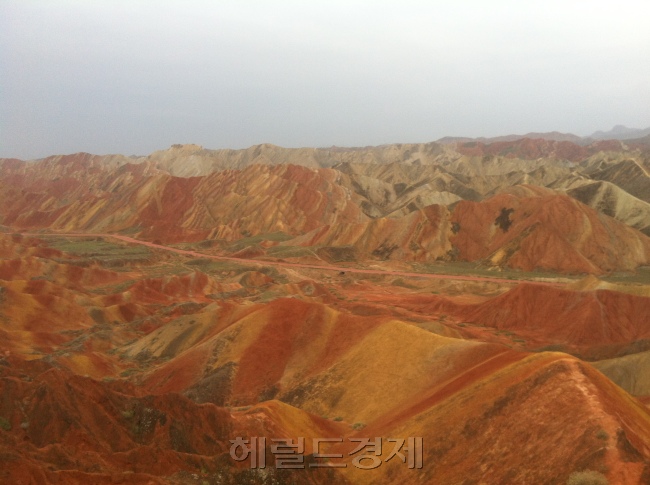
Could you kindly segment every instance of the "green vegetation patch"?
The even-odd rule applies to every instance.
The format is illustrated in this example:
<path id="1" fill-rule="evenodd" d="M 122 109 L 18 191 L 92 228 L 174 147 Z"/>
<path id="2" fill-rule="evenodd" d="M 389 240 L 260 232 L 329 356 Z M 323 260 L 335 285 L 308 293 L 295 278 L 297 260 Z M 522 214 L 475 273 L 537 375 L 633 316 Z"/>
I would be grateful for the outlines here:
<path id="1" fill-rule="evenodd" d="M 80 256 L 103 256 L 101 257 L 111 256 L 130 257 L 128 256 L 147 257 L 151 256 L 151 251 L 148 247 L 134 244 L 130 245 L 117 243 L 100 238 L 57 238 L 51 241 L 49 246 L 64 252 Z"/>
<path id="2" fill-rule="evenodd" d="M 599 472 L 592 470 L 584 470 L 586 471 L 575 472 L 570 475 L 566 483 L 568 485 L 608 485 L 608 479 L 604 475 Z"/>
<path id="3" fill-rule="evenodd" d="M 312 249 L 308 247 L 296 246 L 275 246 L 267 249 L 265 253 L 269 256 L 277 258 L 293 258 L 315 256 L 315 254 Z"/>
<path id="4" fill-rule="evenodd" d="M 5 418 L 4 417 L 0 416 L 0 429 L 1 429 L 5 431 L 10 431 L 12 428 L 12 426 L 10 422 Z"/>
<path id="5" fill-rule="evenodd" d="M 294 238 L 294 236 L 281 232 L 262 234 L 253 236 L 245 237 L 233 242 L 227 244 L 226 249 L 230 252 L 236 252 L 246 248 L 247 247 L 259 245 L 263 241 L 283 242 Z"/>
<path id="6" fill-rule="evenodd" d="M 600 277 L 602 280 L 613 283 L 623 283 L 650 284 L 650 266 L 638 267 L 635 273 L 627 272 L 620 272 Z"/>
<path id="7" fill-rule="evenodd" d="M 209 274 L 216 274 L 226 272 L 233 272 L 236 274 L 242 273 L 246 271 L 250 271 L 251 267 L 247 265 L 240 264 L 236 262 L 227 260 L 219 260 L 208 258 L 200 258 L 196 259 L 192 259 L 185 264 L 190 267 L 194 267 L 204 273 Z"/>
<path id="8" fill-rule="evenodd" d="M 176 275 L 188 274 L 190 272 L 186 266 L 180 262 L 174 262 L 168 263 L 156 264 L 152 266 L 149 266 L 145 269 L 146 273 L 146 277 L 151 278 L 160 278 L 165 276 Z"/>
<path id="9" fill-rule="evenodd" d="M 54 238 L 50 240 L 49 245 L 52 248 L 61 251 L 77 258 L 82 262 L 87 263 L 98 262 L 103 266 L 118 269 L 131 263 L 138 263 L 149 262 L 153 256 L 151 249 L 145 246 L 134 244 L 122 244 L 97 237 L 90 237 L 88 238 Z"/>
<path id="10" fill-rule="evenodd" d="M 435 262 L 423 262 L 413 263 L 412 267 L 414 272 L 449 275 L 482 277 L 511 280 L 533 280 L 541 278 L 561 278 L 569 280 L 579 280 L 586 275 L 577 275 L 558 273 L 543 270 L 527 271 L 506 267 L 498 269 L 491 267 L 483 266 L 474 262 L 456 261 L 451 262 L 445 261 L 437 261 Z"/>

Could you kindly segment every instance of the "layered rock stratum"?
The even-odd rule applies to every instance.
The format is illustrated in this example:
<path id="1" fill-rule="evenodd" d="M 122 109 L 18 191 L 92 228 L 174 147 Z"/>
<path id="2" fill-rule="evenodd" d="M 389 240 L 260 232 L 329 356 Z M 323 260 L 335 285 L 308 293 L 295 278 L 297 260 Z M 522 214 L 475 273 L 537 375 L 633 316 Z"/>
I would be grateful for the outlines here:
<path id="1" fill-rule="evenodd" d="M 196 145 L 176 145 L 143 157 L 73 154 L 32 161 L 0 159 L 0 483 L 280 484 L 566 483 L 580 471 L 616 484 L 641 484 L 650 482 L 650 383 L 650 282 L 647 268 L 650 256 L 650 151 L 635 140 L 586 141 L 559 134 L 491 140 L 465 140 L 359 148 L 289 149 L 264 144 L 244 150 L 208 150 Z M 315 463 L 312 438 L 341 439 L 327 450 L 342 455 L 339 467 L 282 469 L 266 446 L 267 469 L 261 470 L 231 459 L 230 443 L 237 437 L 306 438 L 305 463 Z M 385 445 L 379 456 L 382 465 L 369 471 L 356 467 L 347 445 L 350 439 L 422 437 L 423 468 L 411 469 Z"/>

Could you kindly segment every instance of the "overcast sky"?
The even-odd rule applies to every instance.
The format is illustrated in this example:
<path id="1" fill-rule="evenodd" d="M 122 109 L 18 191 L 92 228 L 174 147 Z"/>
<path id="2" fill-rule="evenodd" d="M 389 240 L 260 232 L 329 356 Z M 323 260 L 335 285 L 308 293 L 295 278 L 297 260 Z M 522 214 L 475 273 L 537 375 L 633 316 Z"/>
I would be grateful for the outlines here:
<path id="1" fill-rule="evenodd" d="M 1 0 L 0 5 L 0 157 L 37 158 L 53 154 L 78 152 L 144 154 L 178 143 L 196 143 L 208 148 L 241 148 L 264 142 L 285 146 L 360 146 L 399 142 L 429 142 L 444 136 L 493 136 L 534 131 L 562 131 L 583 135 L 618 124 L 641 128 L 650 127 L 650 4 L 649 0 L 441 1 L 190 1 L 71 1 Z"/>

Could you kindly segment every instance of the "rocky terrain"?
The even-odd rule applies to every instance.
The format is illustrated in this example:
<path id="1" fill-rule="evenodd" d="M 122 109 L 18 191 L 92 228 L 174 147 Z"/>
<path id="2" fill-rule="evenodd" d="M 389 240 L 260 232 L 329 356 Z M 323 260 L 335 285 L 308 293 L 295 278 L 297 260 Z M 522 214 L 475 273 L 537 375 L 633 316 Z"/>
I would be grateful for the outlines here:
<path id="1" fill-rule="evenodd" d="M 0 159 L 0 458 L 1 483 L 327 484 L 332 483 L 536 483 L 563 484 L 580 471 L 619 484 L 650 483 L 650 389 L 648 378 L 650 343 L 650 150 L 630 140 L 578 140 L 558 134 L 552 137 L 491 140 L 448 140 L 438 143 L 357 148 L 291 149 L 262 145 L 245 150 L 207 150 L 195 145 L 177 145 L 144 157 L 65 155 L 34 161 Z M 342 439 L 327 451 L 341 454 L 340 467 L 278 468 L 268 446 L 264 471 L 231 459 L 230 446 L 235 437 L 305 438 L 305 463 L 317 463 L 312 438 Z M 423 438 L 423 467 L 413 469 L 393 456 L 388 442 L 378 454 L 382 465 L 368 471 L 354 466 L 350 438 Z"/>
<path id="2" fill-rule="evenodd" d="M 349 150 L 285 149 L 264 145 L 241 151 L 213 151 L 194 146 L 179 146 L 135 160 L 117 156 L 100 157 L 83 154 L 49 158 L 33 162 L 1 160 L 0 215 L 5 226 L 20 230 L 50 229 L 55 231 L 126 232 L 145 239 L 172 242 L 212 240 L 229 242 L 274 233 L 283 233 L 282 246 L 336 248 L 350 253 L 354 259 L 414 261 L 444 260 L 480 262 L 496 267 L 598 274 L 620 270 L 629 271 L 648 263 L 650 244 L 645 232 L 650 226 L 650 202 L 649 151 L 627 148 L 619 141 L 600 141 L 585 147 L 565 142 L 526 139 L 485 145 L 470 142 L 451 145 L 401 145 Z"/>

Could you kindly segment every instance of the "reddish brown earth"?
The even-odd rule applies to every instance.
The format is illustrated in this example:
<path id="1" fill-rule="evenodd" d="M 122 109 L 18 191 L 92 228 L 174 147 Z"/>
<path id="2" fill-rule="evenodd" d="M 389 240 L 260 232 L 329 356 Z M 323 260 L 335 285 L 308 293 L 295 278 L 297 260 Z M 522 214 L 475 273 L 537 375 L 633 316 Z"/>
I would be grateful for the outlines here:
<path id="1" fill-rule="evenodd" d="M 282 231 L 293 234 L 309 231 L 320 225 L 336 222 L 359 222 L 366 219 L 358 208 L 346 195 L 343 188 L 336 185 L 336 171 L 322 169 L 317 171 L 290 165 L 272 167 L 254 166 L 242 171 L 223 171 L 203 177 L 184 178 L 171 176 L 144 165 L 125 164 L 116 170 L 85 171 L 82 167 L 85 157 L 72 157 L 56 162 L 46 161 L 24 166 L 18 171 L 4 166 L 0 199 L 3 203 L 3 225 L 33 229 L 48 227 L 55 230 L 104 230 L 119 231 L 138 226 L 140 235 L 151 240 L 160 239 L 166 242 L 188 241 L 208 238 L 235 239 L 244 234 L 261 234 Z"/>
<path id="2" fill-rule="evenodd" d="M 613 483 L 644 483 L 650 422 L 646 408 L 579 360 L 562 354 L 533 354 L 507 349 L 510 345 L 524 350 L 543 343 L 597 351 L 605 344 L 629 344 L 644 336 L 648 299 L 611 291 L 578 291 L 553 285 L 527 284 L 495 278 L 422 277 L 387 271 L 327 271 L 304 264 L 272 265 L 289 280 L 267 273 L 260 261 L 233 260 L 252 265 L 212 275 L 190 268 L 176 275 L 152 276 L 160 265 L 169 266 L 203 255 L 146 243 L 153 251 L 149 261 L 112 271 L 73 254 L 49 248 L 44 238 L 1 236 L 3 254 L 17 256 L 3 263 L 3 333 L 21 336 L 3 339 L 1 414 L 11 429 L 0 431 L 6 466 L 3 477 L 12 482 L 112 483 L 192 483 L 195 475 L 212 483 L 220 475 L 236 482 L 250 478 L 227 454 L 234 435 L 308 437 L 423 436 L 425 467 L 421 473 L 390 462 L 371 472 L 356 469 L 346 457 L 347 468 L 337 470 L 336 483 L 436 483 L 489 476 L 492 482 L 555 482 L 582 468 L 606 470 Z M 331 483 L 332 475 L 272 469 L 274 476 L 297 483 Z M 600 327 L 611 331 L 598 334 L 589 330 L 595 298 L 604 311 Z M 39 327 L 25 315 L 45 314 L 40 304 L 62 309 Z M 486 452 L 496 437 L 505 448 L 499 456 L 514 466 L 495 466 L 496 455 Z M 530 443 L 524 463 L 518 445 L 524 437 Z M 402 278 L 405 286 L 391 286 L 386 279 Z M 58 294 L 69 306 L 46 299 Z M 272 293 L 278 296 L 266 303 L 258 299 Z M 98 244 L 97 236 L 80 240 Z"/>
<path id="3" fill-rule="evenodd" d="M 110 233 L 127 232 L 144 240 L 168 243 L 208 240 L 214 242 L 217 251 L 249 258 L 281 253 L 282 248 L 322 246 L 333 257 L 353 261 L 471 261 L 498 268 L 598 274 L 632 270 L 650 262 L 650 238 L 620 222 L 629 220 L 619 208 L 617 221 L 557 191 L 583 183 L 587 176 L 614 181 L 638 196 L 649 183 L 644 159 L 616 162 L 628 154 L 617 141 L 618 147 L 593 145 L 583 167 L 573 172 L 554 158 L 548 158 L 548 167 L 537 159 L 532 162 L 525 157 L 520 162 L 528 171 L 515 176 L 518 158 L 493 159 L 484 163 L 475 157 L 423 171 L 415 169 L 371 171 L 364 175 L 328 168 L 310 168 L 294 165 L 250 165 L 240 170 L 221 170 L 194 177 L 174 177 L 149 160 L 132 163 L 124 157 L 103 158 L 84 154 L 48 158 L 37 162 L 0 161 L 0 220 L 3 225 L 22 231 L 45 229 L 60 232 Z M 541 150 L 539 157 L 548 155 L 544 144 L 559 145 L 572 143 L 524 139 L 513 143 Z M 255 236 L 258 240 L 230 252 L 231 243 Z M 497 183 L 500 178 L 515 184 L 528 183 L 517 192 Z M 641 173 L 632 180 L 623 168 L 629 166 Z M 432 199 L 427 192 L 442 190 L 447 195 Z M 426 201 L 449 200 L 453 205 L 446 206 Z M 598 160 L 598 156 L 615 158 L 611 163 Z M 557 155 L 565 164 L 573 158 Z M 639 228 L 646 222 L 634 220 Z M 418 192 L 417 198 L 405 195 Z"/>
<path id="4" fill-rule="evenodd" d="M 198 404 L 180 395 L 172 394 L 157 396 L 146 395 L 136 387 L 122 382 L 104 382 L 82 377 L 43 363 L 30 363 L 14 356 L 0 360 L 0 392 L 2 396 L 0 411 L 11 429 L 0 433 L 3 466 L 0 475 L 2 483 L 107 483 L 190 483 L 198 477 L 209 479 L 220 475 L 225 483 L 245 483 L 247 471 L 236 467 L 229 454 L 230 440 L 236 436 L 294 436 L 297 430 L 283 425 L 288 419 L 284 417 L 288 412 L 293 420 L 305 421 L 298 431 L 307 438 L 337 436 L 341 433 L 337 424 L 273 402 L 266 403 L 251 410 L 232 413 L 227 409 L 210 404 Z M 298 483 L 328 483 L 332 476 L 325 473 L 292 473 L 280 469 L 278 477 Z"/>
<path id="5" fill-rule="evenodd" d="M 454 247 L 458 249 L 460 258 L 471 261 L 486 259 L 497 265 L 505 265 L 529 271 L 536 269 L 555 269 L 561 267 L 568 272 L 597 274 L 617 270 L 630 270 L 647 261 L 650 254 L 650 239 L 640 236 L 639 232 L 597 212 L 569 197 L 555 194 L 529 197 L 521 197 L 511 194 L 501 194 L 480 203 L 461 201 L 456 207 L 451 219 L 458 229 L 451 239 Z"/>
<path id="6" fill-rule="evenodd" d="M 650 252 L 649 237 L 563 194 L 563 190 L 597 178 L 642 194 L 648 160 L 617 142 L 582 147 L 565 141 L 518 140 L 473 146 L 397 145 L 364 149 L 301 150 L 291 153 L 270 145 L 235 153 L 180 146 L 139 159 L 81 154 L 34 161 L 0 160 L 0 479 L 0 483 L 283 484 L 540 483 L 565 484 L 572 473 L 588 469 L 603 474 L 611 484 L 650 484 L 650 412 L 643 394 L 650 341 L 650 286 L 644 278 Z M 253 470 L 229 457 L 230 441 L 237 437 L 306 438 L 306 462 L 314 462 L 312 438 L 342 439 L 325 449 L 342 453 L 343 468 L 280 470 L 267 446 L 267 470 Z M 350 438 L 383 437 L 382 464 L 373 471 L 354 467 Z M 396 457 L 385 463 L 393 448 L 387 438 L 423 437 L 423 468 L 413 470 Z M 279 163 L 286 152 L 304 158 L 306 167 Z M 630 392 L 624 391 L 588 362 L 607 358 L 596 366 Z M 591 274 L 587 279 L 570 279 L 566 273 Z"/>
<path id="7" fill-rule="evenodd" d="M 515 141 L 497 141 L 492 143 L 474 142 L 465 142 L 456 144 L 457 150 L 464 155 L 475 156 L 503 156 L 509 158 L 531 159 L 546 158 L 554 158 L 577 162 L 601 151 L 621 151 L 622 143 L 616 140 L 607 140 L 599 141 L 587 146 L 579 145 L 570 141 L 561 141 L 527 138 L 523 138 Z"/>

